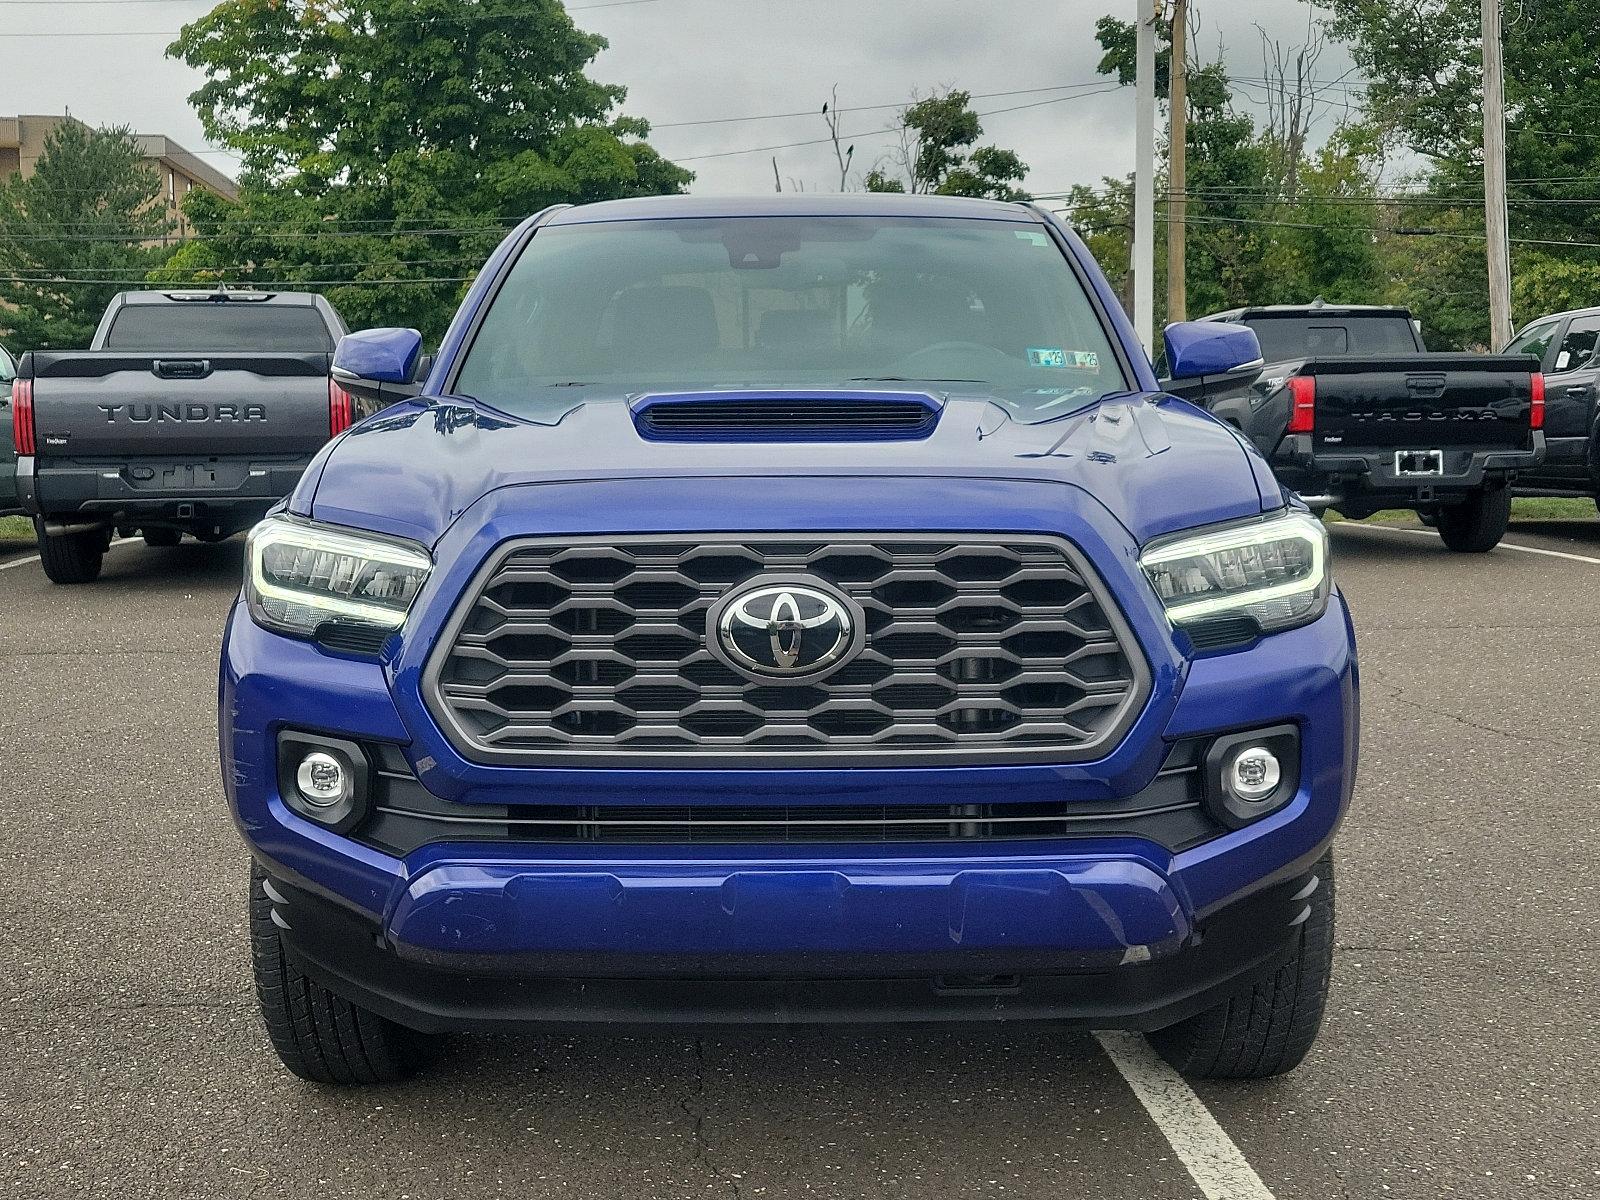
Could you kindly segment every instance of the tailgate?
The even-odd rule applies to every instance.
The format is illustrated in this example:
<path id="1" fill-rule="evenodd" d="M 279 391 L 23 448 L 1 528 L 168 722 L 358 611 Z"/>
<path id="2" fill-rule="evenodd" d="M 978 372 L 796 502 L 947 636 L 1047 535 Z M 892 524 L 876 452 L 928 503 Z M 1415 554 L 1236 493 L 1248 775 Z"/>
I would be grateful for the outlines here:
<path id="1" fill-rule="evenodd" d="M 37 450 L 39 457 L 126 458 L 153 456 L 310 455 L 330 437 L 327 353 L 136 354 L 109 352 L 40 352 L 24 356 L 21 372 L 33 378 L 33 408 Z"/>
<path id="2" fill-rule="evenodd" d="M 1534 377 L 1540 363 L 1532 357 L 1513 355 L 1421 354 L 1413 355 L 1308 360 L 1298 374 L 1315 376 L 1315 422 L 1312 449 L 1336 451 L 1435 449 L 1520 450 L 1533 448 L 1531 416 Z"/>

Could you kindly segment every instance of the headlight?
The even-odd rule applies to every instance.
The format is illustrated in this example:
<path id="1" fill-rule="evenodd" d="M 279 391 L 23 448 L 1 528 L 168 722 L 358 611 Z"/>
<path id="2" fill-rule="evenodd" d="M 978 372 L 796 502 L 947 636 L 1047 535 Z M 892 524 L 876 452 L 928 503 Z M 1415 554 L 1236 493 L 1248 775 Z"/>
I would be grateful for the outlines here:
<path id="1" fill-rule="evenodd" d="M 1307 513 L 1291 512 L 1264 520 L 1185 536 L 1150 545 L 1139 560 L 1174 625 L 1192 627 L 1219 617 L 1249 617 L 1264 631 L 1282 630 L 1310 622 L 1325 612 L 1331 587 L 1328 565 L 1328 536 L 1321 522 Z"/>
<path id="2" fill-rule="evenodd" d="M 432 561 L 422 547 L 403 541 L 349 531 L 288 517 L 272 517 L 255 526 L 248 539 L 245 596 L 253 618 L 261 625 L 297 637 L 311 637 L 322 623 L 335 620 L 389 629 L 399 628 L 431 569 Z"/>

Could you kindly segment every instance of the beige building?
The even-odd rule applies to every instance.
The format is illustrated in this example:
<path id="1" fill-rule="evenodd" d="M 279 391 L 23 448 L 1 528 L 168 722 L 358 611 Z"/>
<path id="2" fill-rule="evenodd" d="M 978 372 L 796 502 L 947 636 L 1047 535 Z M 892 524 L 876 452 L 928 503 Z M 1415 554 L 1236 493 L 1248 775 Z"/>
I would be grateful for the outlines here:
<path id="1" fill-rule="evenodd" d="M 183 198 L 195 188 L 203 188 L 231 200 L 238 198 L 236 182 L 165 136 L 140 134 L 135 137 L 147 161 L 160 174 L 163 197 L 177 226 L 176 233 L 180 237 L 190 232 L 180 209 Z M 14 117 L 0 117 L 0 181 L 15 173 L 31 174 L 50 133 L 64 122 L 76 119 L 69 116 L 22 115 Z"/>

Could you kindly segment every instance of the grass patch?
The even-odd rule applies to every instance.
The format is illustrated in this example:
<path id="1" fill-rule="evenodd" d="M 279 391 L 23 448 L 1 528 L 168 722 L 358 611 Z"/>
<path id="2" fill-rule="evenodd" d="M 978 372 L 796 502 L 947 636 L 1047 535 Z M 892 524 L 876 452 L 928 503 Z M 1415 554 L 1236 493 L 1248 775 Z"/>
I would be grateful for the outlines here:
<path id="1" fill-rule="evenodd" d="M 1513 499 L 1512 521 L 1571 520 L 1593 520 L 1597 517 L 1596 501 L 1584 499 L 1551 497 L 1531 497 Z M 1414 525 L 1418 523 L 1417 515 L 1408 509 L 1381 510 L 1361 523 Z M 1330 522 L 1350 520 L 1334 510 L 1329 510 L 1325 519 Z"/>
<path id="2" fill-rule="evenodd" d="M 35 541 L 33 526 L 29 518 L 18 516 L 13 517 L 0 517 L 0 545 L 32 545 Z"/>
<path id="3" fill-rule="evenodd" d="M 1594 520 L 1597 515 L 1596 501 L 1587 499 L 1548 497 L 1514 498 L 1512 513 L 1513 520 Z"/>

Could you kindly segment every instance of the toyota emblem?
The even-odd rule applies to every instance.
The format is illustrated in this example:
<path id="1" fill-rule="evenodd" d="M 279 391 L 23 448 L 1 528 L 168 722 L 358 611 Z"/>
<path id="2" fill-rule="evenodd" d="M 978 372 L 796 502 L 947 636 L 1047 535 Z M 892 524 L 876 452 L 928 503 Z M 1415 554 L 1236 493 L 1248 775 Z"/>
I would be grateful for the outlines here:
<path id="1" fill-rule="evenodd" d="M 862 612 L 849 598 L 816 580 L 756 580 L 733 592 L 712 608 L 708 618 L 708 643 L 721 660 L 747 674 L 766 679 L 813 679 L 830 672 L 850 659 L 862 647 Z"/>

